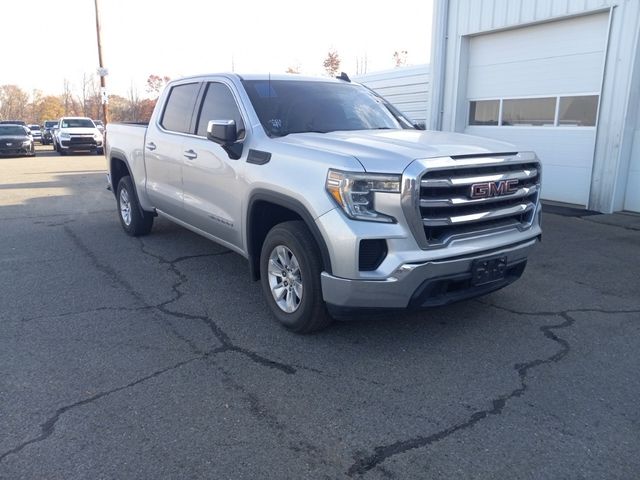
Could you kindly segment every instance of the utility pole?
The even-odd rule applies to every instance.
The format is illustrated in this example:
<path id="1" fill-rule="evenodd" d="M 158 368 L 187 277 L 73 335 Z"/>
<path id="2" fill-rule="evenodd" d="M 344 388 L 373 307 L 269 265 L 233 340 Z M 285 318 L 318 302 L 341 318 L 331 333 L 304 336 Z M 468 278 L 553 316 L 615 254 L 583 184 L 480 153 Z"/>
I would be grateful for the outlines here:
<path id="1" fill-rule="evenodd" d="M 102 120 L 106 128 L 109 119 L 108 104 L 108 97 L 106 87 L 106 75 L 108 74 L 108 70 L 104 67 L 101 42 L 101 33 L 98 0 L 94 0 L 95 8 L 96 27 L 99 64 L 98 73 L 100 77 L 102 104 Z"/>

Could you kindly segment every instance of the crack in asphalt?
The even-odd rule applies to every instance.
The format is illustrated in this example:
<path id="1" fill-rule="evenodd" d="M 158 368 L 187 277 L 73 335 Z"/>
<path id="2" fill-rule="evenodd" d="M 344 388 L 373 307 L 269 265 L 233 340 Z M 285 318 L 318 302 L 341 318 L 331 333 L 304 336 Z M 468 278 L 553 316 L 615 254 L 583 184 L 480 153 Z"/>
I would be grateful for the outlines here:
<path id="1" fill-rule="evenodd" d="M 219 256 L 232 253 L 231 250 L 213 253 L 182 256 L 169 260 L 160 255 L 149 252 L 141 238 L 137 238 L 142 253 L 155 259 L 161 264 L 168 265 L 170 270 L 177 278 L 176 282 L 172 285 L 173 297 L 157 305 L 149 305 L 138 291 L 112 267 L 100 262 L 96 255 L 69 226 L 64 225 L 63 229 L 75 244 L 89 259 L 96 269 L 110 278 L 116 283 L 122 286 L 140 303 L 150 310 L 155 310 L 172 317 L 176 318 L 201 321 L 207 325 L 226 352 L 235 352 L 241 354 L 255 363 L 265 367 L 278 370 L 286 374 L 295 374 L 298 370 L 290 365 L 267 358 L 255 352 L 235 344 L 226 333 L 208 315 L 198 315 L 170 310 L 167 306 L 180 300 L 185 294 L 180 289 L 188 280 L 186 275 L 177 267 L 178 263 L 196 258 Z M 179 333 L 172 324 L 164 319 L 161 319 L 174 336 L 189 346 L 193 353 L 202 355 L 203 351 L 190 339 Z"/>
<path id="2" fill-rule="evenodd" d="M 159 263 L 167 265 L 172 273 L 177 277 L 177 281 L 171 286 L 174 293 L 174 298 L 165 301 L 156 306 L 157 309 L 167 315 L 182 319 L 197 320 L 206 324 L 219 342 L 230 352 L 235 352 L 245 356 L 255 363 L 259 364 L 265 367 L 275 369 L 281 371 L 286 374 L 295 374 L 297 370 L 294 366 L 273 360 L 267 358 L 255 352 L 235 344 L 224 330 L 212 319 L 207 315 L 198 315 L 175 311 L 167 308 L 167 306 L 180 300 L 186 294 L 180 289 L 188 280 L 187 276 L 177 267 L 177 263 L 195 258 L 219 256 L 233 253 L 229 249 L 222 252 L 177 257 L 175 260 L 169 260 L 160 255 L 150 252 L 146 247 L 142 239 L 139 238 L 140 249 L 145 254 L 159 261 Z"/>
<path id="3" fill-rule="evenodd" d="M 325 471 L 329 466 L 338 467 L 331 464 L 325 452 L 321 447 L 316 446 L 305 440 L 302 432 L 296 430 L 293 425 L 289 425 L 278 418 L 277 414 L 270 410 L 268 405 L 265 405 L 255 393 L 251 392 L 243 385 L 235 380 L 232 374 L 221 365 L 217 365 L 217 369 L 221 372 L 221 376 L 222 381 L 226 386 L 240 395 L 240 397 L 246 404 L 248 412 L 259 422 L 264 423 L 274 432 L 279 441 L 291 451 L 298 455 L 307 455 L 307 464 L 310 469 Z M 208 362 L 214 362 L 214 358 L 209 358 Z"/>
<path id="4" fill-rule="evenodd" d="M 631 313 L 640 313 L 640 309 L 618 310 L 613 310 L 598 308 L 580 308 L 561 311 L 544 311 L 540 312 L 526 311 L 521 311 L 479 300 L 474 300 L 478 303 L 517 315 L 530 316 L 552 316 L 564 319 L 561 323 L 538 327 L 544 337 L 558 344 L 560 348 L 556 353 L 548 357 L 514 365 L 514 369 L 518 375 L 520 386 L 507 394 L 499 396 L 491 400 L 491 408 L 477 411 L 463 422 L 458 423 L 427 436 L 419 436 L 385 445 L 374 447 L 373 454 L 355 454 L 353 463 L 346 473 L 350 477 L 357 475 L 362 475 L 377 467 L 391 457 L 401 454 L 414 449 L 427 447 L 444 439 L 455 433 L 472 427 L 479 422 L 490 416 L 501 414 L 509 401 L 524 395 L 528 388 L 527 377 L 529 370 L 547 364 L 556 363 L 562 360 L 571 350 L 569 342 L 556 334 L 554 330 L 570 328 L 576 321 L 570 314 L 581 313 L 626 314 Z"/>
<path id="5" fill-rule="evenodd" d="M 559 324 L 540 326 L 540 330 L 546 338 L 558 344 L 560 348 L 556 353 L 548 357 L 514 365 L 514 369 L 518 375 L 520 386 L 509 393 L 502 395 L 490 400 L 491 408 L 480 410 L 473 413 L 464 421 L 453 425 L 427 436 L 419 436 L 385 445 L 374 447 L 373 454 L 365 455 L 361 454 L 354 457 L 354 462 L 346 472 L 347 476 L 363 475 L 387 460 L 391 457 L 419 448 L 424 448 L 445 439 L 455 433 L 472 427 L 489 416 L 500 415 L 510 400 L 523 396 L 528 388 L 527 379 L 528 371 L 542 365 L 560 362 L 570 351 L 570 345 L 568 341 L 555 334 L 554 330 L 569 328 L 576 321 L 567 312 L 562 312 L 554 312 L 553 315 L 561 317 L 563 321 Z M 541 315 L 538 313 L 524 313 L 511 312 L 523 315 Z"/>
<path id="6" fill-rule="evenodd" d="M 32 438 L 5 452 L 0 455 L 0 463 L 4 461 L 6 457 L 18 453 L 29 445 L 41 442 L 49 438 L 55 431 L 56 425 L 62 415 L 74 409 L 94 402 L 110 395 L 136 386 L 149 380 L 160 376 L 166 373 L 198 360 L 203 359 L 218 352 L 215 349 L 202 355 L 185 360 L 160 370 L 154 372 L 122 386 L 109 390 L 101 392 L 71 404 L 58 408 L 50 418 L 40 425 L 41 433 L 36 437 Z"/>

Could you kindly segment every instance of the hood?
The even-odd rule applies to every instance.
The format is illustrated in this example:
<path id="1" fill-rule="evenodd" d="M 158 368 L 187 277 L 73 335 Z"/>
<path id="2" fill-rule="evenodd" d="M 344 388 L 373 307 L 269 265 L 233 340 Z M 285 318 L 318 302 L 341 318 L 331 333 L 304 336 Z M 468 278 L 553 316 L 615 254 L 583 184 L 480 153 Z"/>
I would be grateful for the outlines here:
<path id="1" fill-rule="evenodd" d="M 58 131 L 61 133 L 76 134 L 87 134 L 92 135 L 100 132 L 96 128 L 74 127 L 70 127 L 68 128 L 62 128 Z"/>
<path id="2" fill-rule="evenodd" d="M 417 159 L 463 155 L 472 155 L 492 153 L 505 153 L 518 151 L 513 145 L 486 138 L 450 132 L 410 130 L 362 130 L 324 133 L 308 133 L 292 134 L 276 139 L 278 142 L 346 155 L 350 155 L 356 158 L 368 172 L 391 173 L 402 173 L 409 164 Z"/>

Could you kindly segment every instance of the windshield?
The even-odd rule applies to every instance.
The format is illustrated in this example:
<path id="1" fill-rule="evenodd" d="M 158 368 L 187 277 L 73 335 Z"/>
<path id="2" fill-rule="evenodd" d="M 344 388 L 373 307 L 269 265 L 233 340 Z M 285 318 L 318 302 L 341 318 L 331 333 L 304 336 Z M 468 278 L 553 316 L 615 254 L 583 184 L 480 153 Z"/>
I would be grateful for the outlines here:
<path id="1" fill-rule="evenodd" d="M 382 98 L 362 86 L 349 83 L 334 82 L 287 80 L 244 80 L 244 86 L 262 125 L 270 136 L 282 136 L 294 133 L 315 132 L 325 133 L 335 131 L 389 129 L 413 128 L 410 122 Z"/>
<path id="2" fill-rule="evenodd" d="M 40 126 L 38 125 L 29 125 L 29 129 L 32 130 L 38 130 L 38 131 L 40 130 Z"/>
<path id="3" fill-rule="evenodd" d="M 45 121 L 44 123 L 44 127 L 47 128 L 51 128 L 56 125 L 57 125 L 58 122 L 56 121 Z"/>
<path id="4" fill-rule="evenodd" d="M 95 128 L 95 126 L 92 121 L 93 120 L 87 119 L 66 119 L 62 121 L 61 128 Z"/>
<path id="5" fill-rule="evenodd" d="M 0 125 L 0 136 L 26 136 L 27 134 L 24 127 L 16 125 Z"/>

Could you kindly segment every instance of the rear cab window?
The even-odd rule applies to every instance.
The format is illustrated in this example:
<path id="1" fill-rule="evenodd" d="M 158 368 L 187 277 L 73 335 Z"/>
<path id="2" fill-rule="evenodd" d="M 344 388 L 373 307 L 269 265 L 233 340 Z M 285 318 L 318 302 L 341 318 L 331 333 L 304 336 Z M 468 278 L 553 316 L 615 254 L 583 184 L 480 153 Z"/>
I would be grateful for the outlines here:
<path id="1" fill-rule="evenodd" d="M 160 124 L 164 129 L 174 132 L 190 134 L 193 133 L 191 129 L 191 121 L 196 100 L 200 86 L 198 82 L 178 85 L 172 87 L 165 105 Z"/>

